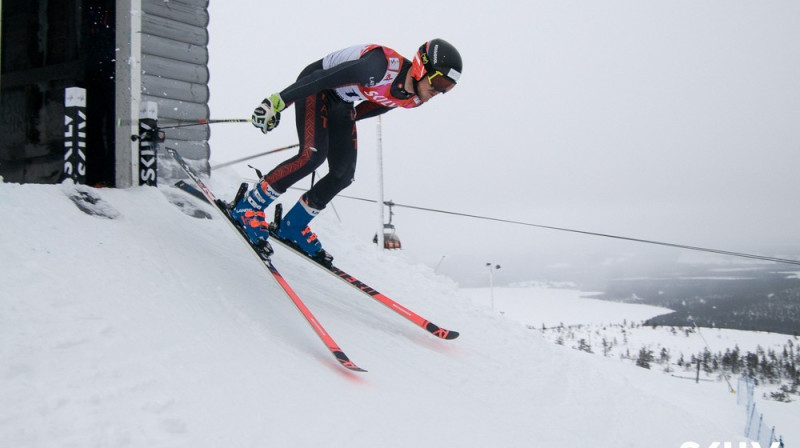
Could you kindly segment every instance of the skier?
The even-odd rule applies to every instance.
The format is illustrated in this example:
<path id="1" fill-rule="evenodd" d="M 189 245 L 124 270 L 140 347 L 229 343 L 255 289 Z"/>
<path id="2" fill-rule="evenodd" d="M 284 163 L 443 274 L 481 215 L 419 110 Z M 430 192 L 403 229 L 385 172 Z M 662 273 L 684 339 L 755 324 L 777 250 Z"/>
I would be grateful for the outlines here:
<path id="1" fill-rule="evenodd" d="M 356 121 L 382 114 L 396 107 L 411 108 L 418 107 L 440 93 L 446 93 L 455 86 L 463 69 L 460 53 L 449 43 L 441 39 L 434 39 L 422 44 L 411 62 L 392 49 L 378 45 L 359 45 L 336 51 L 309 65 L 300 74 L 296 82 L 263 100 L 252 115 L 252 123 L 265 134 L 278 126 L 281 112 L 295 103 L 297 129 L 300 145 L 298 154 L 278 165 L 251 188 L 233 207 L 230 215 L 241 224 L 254 245 L 267 240 L 269 233 L 264 210 L 293 184 L 310 174 L 327 159 L 330 171 L 312 187 L 282 219 L 276 233 L 277 237 L 291 243 L 313 258 L 329 263 L 333 258 L 324 251 L 316 235 L 309 229 L 308 224 L 342 190 L 353 182 L 357 153 Z"/>

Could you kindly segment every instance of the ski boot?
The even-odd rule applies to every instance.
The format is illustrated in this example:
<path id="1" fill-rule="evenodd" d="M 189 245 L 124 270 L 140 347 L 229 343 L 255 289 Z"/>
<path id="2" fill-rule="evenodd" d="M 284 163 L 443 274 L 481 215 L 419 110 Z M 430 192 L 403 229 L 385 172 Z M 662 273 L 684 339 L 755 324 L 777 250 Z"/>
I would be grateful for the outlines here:
<path id="1" fill-rule="evenodd" d="M 271 188 L 264 180 L 255 185 L 250 191 L 244 194 L 244 190 L 247 184 L 243 184 L 239 194 L 236 197 L 234 206 L 230 210 L 230 214 L 233 220 L 242 227 L 249 240 L 255 245 L 259 247 L 268 247 L 267 240 L 269 236 L 269 225 L 265 218 L 264 209 L 272 203 L 280 194 Z"/>
<path id="2" fill-rule="evenodd" d="M 280 218 L 279 213 L 281 212 L 276 213 L 276 219 L 272 230 L 274 236 L 296 248 L 297 250 L 323 265 L 330 266 L 332 262 L 333 257 L 322 249 L 322 245 L 317 236 L 308 226 L 311 220 L 319 214 L 321 210 L 316 209 L 309 205 L 306 197 L 304 194 L 295 205 L 284 217 Z"/>

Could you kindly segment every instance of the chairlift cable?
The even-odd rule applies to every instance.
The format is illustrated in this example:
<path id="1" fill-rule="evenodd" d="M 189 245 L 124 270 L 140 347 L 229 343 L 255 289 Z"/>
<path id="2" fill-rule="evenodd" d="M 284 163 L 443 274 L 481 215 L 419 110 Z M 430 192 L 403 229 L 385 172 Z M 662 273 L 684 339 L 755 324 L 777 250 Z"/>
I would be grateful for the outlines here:
<path id="1" fill-rule="evenodd" d="M 525 222 L 521 221 L 470 214 L 402 204 L 393 203 L 394 206 L 416 210 L 450 215 L 490 221 L 558 231 L 567 232 L 599 237 L 622 240 L 645 244 L 649 244 L 717 254 L 772 262 L 796 265 L 800 265 L 800 260 L 796 260 L 745 253 L 674 243 L 595 232 L 583 230 L 552 226 Z M 339 195 L 344 198 L 369 202 L 376 202 L 375 200 Z"/>

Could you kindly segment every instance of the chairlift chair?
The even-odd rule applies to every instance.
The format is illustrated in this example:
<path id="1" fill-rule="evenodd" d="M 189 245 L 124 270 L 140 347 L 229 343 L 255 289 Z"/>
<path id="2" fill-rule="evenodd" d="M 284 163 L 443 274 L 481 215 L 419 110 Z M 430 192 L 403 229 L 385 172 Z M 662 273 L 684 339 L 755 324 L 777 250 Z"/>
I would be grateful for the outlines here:
<path id="1" fill-rule="evenodd" d="M 384 224 L 384 249 L 401 249 L 402 247 L 401 242 L 398 236 L 397 236 L 395 227 L 391 224 Z"/>
<path id="2" fill-rule="evenodd" d="M 384 203 L 389 206 L 389 223 L 385 223 L 383 227 L 384 245 L 384 249 L 402 249 L 402 245 L 400 240 L 396 233 L 396 229 L 392 222 L 393 213 L 392 208 L 395 204 L 391 201 Z M 377 244 L 378 237 L 377 232 L 372 241 Z"/>

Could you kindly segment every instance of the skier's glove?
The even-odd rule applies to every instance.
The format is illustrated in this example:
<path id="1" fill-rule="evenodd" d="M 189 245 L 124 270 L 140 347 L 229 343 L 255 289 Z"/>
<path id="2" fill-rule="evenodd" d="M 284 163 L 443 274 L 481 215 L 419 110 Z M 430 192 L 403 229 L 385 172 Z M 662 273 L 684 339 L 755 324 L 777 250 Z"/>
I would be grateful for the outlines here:
<path id="1" fill-rule="evenodd" d="M 277 127 L 280 121 L 280 113 L 286 106 L 280 95 L 276 93 L 263 100 L 261 104 L 255 109 L 251 118 L 253 125 L 261 130 L 261 132 L 265 134 Z"/>

